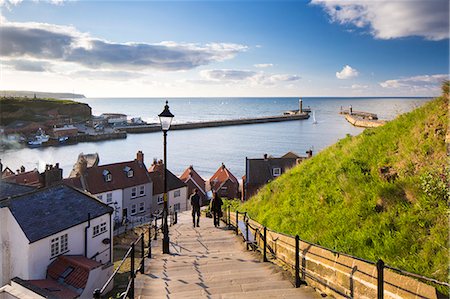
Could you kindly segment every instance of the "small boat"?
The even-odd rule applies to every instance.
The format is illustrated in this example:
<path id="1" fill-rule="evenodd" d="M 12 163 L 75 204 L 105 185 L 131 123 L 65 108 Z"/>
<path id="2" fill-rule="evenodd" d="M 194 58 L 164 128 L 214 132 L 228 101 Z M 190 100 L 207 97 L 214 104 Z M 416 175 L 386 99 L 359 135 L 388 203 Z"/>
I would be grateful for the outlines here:
<path id="1" fill-rule="evenodd" d="M 318 123 L 315 117 L 315 111 L 313 111 L 313 124 L 317 124 Z"/>
<path id="2" fill-rule="evenodd" d="M 40 128 L 39 128 L 36 133 L 35 137 L 26 144 L 31 147 L 39 147 L 43 145 L 43 143 L 44 143 L 48 142 L 49 138 L 49 135 L 46 135 L 44 130 L 43 130 Z"/>

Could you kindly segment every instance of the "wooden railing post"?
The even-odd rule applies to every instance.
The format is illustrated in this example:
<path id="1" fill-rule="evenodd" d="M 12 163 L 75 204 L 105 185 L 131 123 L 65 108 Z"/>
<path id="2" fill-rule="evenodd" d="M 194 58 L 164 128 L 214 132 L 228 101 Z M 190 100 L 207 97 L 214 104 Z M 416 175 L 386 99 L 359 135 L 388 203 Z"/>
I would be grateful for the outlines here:
<path id="1" fill-rule="evenodd" d="M 134 287 L 135 269 L 135 245 L 134 241 L 131 245 L 131 255 L 130 274 L 131 281 L 130 288 L 130 293 L 129 298 L 134 299 Z"/>
<path id="2" fill-rule="evenodd" d="M 300 287 L 300 277 L 299 272 L 300 268 L 299 257 L 299 237 L 297 234 L 295 237 L 295 286 L 296 288 Z"/>
<path id="3" fill-rule="evenodd" d="M 144 250 L 145 252 L 144 239 L 144 233 L 141 233 L 141 239 L 142 237 L 141 244 L 141 260 L 140 273 L 143 274 L 144 274 L 145 257 Z"/>
<path id="4" fill-rule="evenodd" d="M 246 231 L 246 248 L 248 251 L 249 247 L 249 241 L 248 243 L 249 237 L 249 230 L 248 219 L 245 219 Z"/>
<path id="5" fill-rule="evenodd" d="M 177 224 L 178 219 L 176 218 L 178 218 L 177 215 L 177 211 L 175 211 L 175 219 L 174 224 Z"/>
<path id="6" fill-rule="evenodd" d="M 155 218 L 155 225 L 154 223 L 155 231 L 154 240 L 157 240 L 157 215 Z"/>
<path id="7" fill-rule="evenodd" d="M 267 258 L 266 254 L 267 248 L 267 229 L 264 225 L 264 229 L 263 244 L 263 262 L 267 262 Z"/>
<path id="8" fill-rule="evenodd" d="M 151 223 L 149 224 L 148 235 L 148 253 L 147 257 L 150 258 L 151 258 L 151 239 L 152 241 L 151 232 Z"/>
<path id="9" fill-rule="evenodd" d="M 231 211 L 231 206 L 228 206 L 228 224 L 227 222 L 229 228 L 231 224 L 231 222 L 230 216 L 232 215 L 230 215 Z"/>
<path id="10" fill-rule="evenodd" d="M 377 270 L 377 299 L 383 299 L 384 297 L 384 264 L 383 260 L 379 259 L 376 264 Z"/>
<path id="11" fill-rule="evenodd" d="M 235 218 L 236 223 L 235 230 L 237 236 L 238 234 L 238 211 L 236 211 L 236 220 Z"/>

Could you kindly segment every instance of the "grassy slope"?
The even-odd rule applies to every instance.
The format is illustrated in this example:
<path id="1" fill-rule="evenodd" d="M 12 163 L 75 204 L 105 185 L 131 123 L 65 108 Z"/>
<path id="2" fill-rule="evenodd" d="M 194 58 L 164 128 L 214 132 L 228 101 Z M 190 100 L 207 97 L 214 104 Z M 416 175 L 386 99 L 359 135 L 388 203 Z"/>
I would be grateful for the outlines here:
<path id="1" fill-rule="evenodd" d="M 448 98 L 441 97 L 377 129 L 367 129 L 357 137 L 349 136 L 293 169 L 267 185 L 254 197 L 240 208 L 248 211 L 251 217 L 273 229 L 294 235 L 298 234 L 301 238 L 343 252 L 375 261 L 380 258 L 390 265 L 438 279 L 447 282 L 448 248 L 449 233 L 447 207 L 448 192 L 447 181 L 445 137 L 448 120 Z M 398 176 L 392 183 L 381 177 L 379 167 L 389 166 Z"/>

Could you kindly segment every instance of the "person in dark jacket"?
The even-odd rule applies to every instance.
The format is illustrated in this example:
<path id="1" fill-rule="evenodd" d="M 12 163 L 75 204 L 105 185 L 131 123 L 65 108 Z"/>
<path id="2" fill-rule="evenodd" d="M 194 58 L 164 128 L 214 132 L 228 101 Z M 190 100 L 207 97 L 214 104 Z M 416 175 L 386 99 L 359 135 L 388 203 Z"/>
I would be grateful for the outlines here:
<path id="1" fill-rule="evenodd" d="M 191 196 L 190 195 L 190 200 L 192 208 L 193 225 L 195 228 L 196 224 L 198 228 L 199 227 L 200 213 L 200 196 L 198 195 L 198 191 L 199 190 L 195 189 L 194 190 Z M 197 214 L 197 220 L 196 217 L 195 217 Z"/>
<path id="2" fill-rule="evenodd" d="M 214 223 L 215 227 L 219 227 L 220 225 L 220 217 L 221 217 L 223 201 L 222 200 L 216 191 L 214 194 L 210 204 L 210 209 L 213 214 Z"/>

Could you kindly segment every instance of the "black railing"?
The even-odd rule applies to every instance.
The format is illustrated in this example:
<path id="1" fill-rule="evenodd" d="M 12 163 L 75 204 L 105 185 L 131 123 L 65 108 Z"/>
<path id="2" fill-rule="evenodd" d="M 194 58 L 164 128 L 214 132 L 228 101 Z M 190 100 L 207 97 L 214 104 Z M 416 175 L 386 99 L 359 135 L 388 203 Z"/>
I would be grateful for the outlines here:
<path id="1" fill-rule="evenodd" d="M 257 249 L 262 252 L 264 262 L 268 262 L 267 252 L 275 259 L 290 267 L 294 272 L 294 284 L 297 288 L 303 283 L 305 283 L 306 276 L 324 285 L 339 294 L 347 298 L 354 298 L 352 286 L 349 295 L 330 285 L 329 282 L 318 277 L 306 269 L 306 261 L 303 256 L 302 265 L 300 262 L 300 241 L 309 245 L 329 251 L 336 255 L 341 255 L 367 263 L 376 266 L 377 272 L 377 298 L 382 299 L 384 292 L 384 284 L 386 283 L 384 279 L 384 269 L 390 269 L 403 275 L 417 279 L 423 282 L 437 285 L 445 287 L 450 287 L 450 283 L 440 281 L 386 265 L 383 260 L 380 259 L 376 262 L 371 261 L 340 252 L 300 239 L 298 235 L 294 236 L 287 234 L 271 230 L 264 226 L 260 227 L 252 226 L 249 222 L 250 219 L 246 212 L 240 212 L 235 210 L 235 231 L 237 236 L 239 234 L 238 225 L 239 219 L 239 215 L 243 215 L 243 220 L 246 225 L 245 239 L 248 240 L 248 228 L 251 228 L 260 239 L 262 246 L 260 246 L 260 242 L 256 242 Z M 267 244 L 267 231 L 295 239 L 295 265 L 276 255 L 276 251 Z M 232 228 L 231 217 L 231 209 L 229 205 L 228 208 L 227 218 L 223 220 Z M 351 269 L 351 277 L 358 270 L 356 266 Z M 291 247 L 292 244 L 285 243 Z"/>
<path id="2" fill-rule="evenodd" d="M 127 286 L 124 292 L 120 293 L 119 298 L 129 298 L 134 299 L 135 291 L 135 279 L 138 272 L 144 275 L 145 260 L 146 258 L 150 259 L 152 256 L 151 244 L 152 240 L 157 240 L 157 234 L 162 231 L 162 213 L 153 216 L 154 218 L 150 220 L 147 232 L 148 234 L 147 252 L 145 252 L 145 242 L 144 233 L 141 233 L 138 239 L 131 243 L 129 247 L 118 266 L 102 287 L 93 291 L 93 298 L 98 299 L 105 295 L 105 291 L 112 282 L 128 259 L 130 260 L 130 265 Z M 171 213 L 169 218 L 170 222 L 170 225 L 176 224 L 177 218 L 177 211 Z M 137 251 L 136 246 L 140 246 L 140 256 L 138 262 L 136 255 Z M 139 268 L 135 270 L 136 262 L 139 264 Z M 160 225 L 158 227 L 158 220 L 161 219 Z"/>

